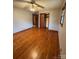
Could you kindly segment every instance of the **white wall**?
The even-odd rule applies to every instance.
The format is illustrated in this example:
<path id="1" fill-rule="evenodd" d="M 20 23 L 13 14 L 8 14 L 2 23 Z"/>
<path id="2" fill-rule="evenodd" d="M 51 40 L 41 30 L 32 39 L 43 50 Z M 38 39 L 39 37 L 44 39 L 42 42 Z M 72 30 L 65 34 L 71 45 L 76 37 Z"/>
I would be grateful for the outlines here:
<path id="1" fill-rule="evenodd" d="M 59 26 L 60 30 L 59 30 L 59 41 L 60 41 L 60 48 L 63 49 L 61 50 L 61 57 L 62 57 L 62 59 L 66 59 L 66 14 L 65 13 L 64 24 L 63 24 L 63 27 Z M 65 12 L 66 13 L 66 12 Z"/>
<path id="2" fill-rule="evenodd" d="M 15 8 L 14 7 L 13 14 L 13 33 L 14 33 L 27 29 L 32 27 L 33 26 L 32 23 L 32 13 L 31 12 L 26 10 L 26 11 L 21 9 Z"/>
<path id="3" fill-rule="evenodd" d="M 49 18 L 49 29 L 52 30 L 59 31 L 59 22 L 61 21 L 59 21 L 61 17 L 61 10 L 59 9 L 55 9 L 57 10 L 51 10 Z"/>

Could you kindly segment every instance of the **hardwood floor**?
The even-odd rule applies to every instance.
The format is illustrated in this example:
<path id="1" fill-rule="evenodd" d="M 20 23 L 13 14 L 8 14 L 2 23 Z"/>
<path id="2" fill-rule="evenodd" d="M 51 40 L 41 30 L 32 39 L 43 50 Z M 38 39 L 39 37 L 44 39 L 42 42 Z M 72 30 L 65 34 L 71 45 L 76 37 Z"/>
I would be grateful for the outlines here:
<path id="1" fill-rule="evenodd" d="M 60 55 L 59 57 L 60 53 L 59 49 L 60 51 L 59 45 L 58 32 L 54 31 L 50 31 L 46 29 L 42 29 L 32 28 L 31 29 L 18 33 L 14 34 L 13 38 L 14 36 L 13 45 L 13 51 L 14 49 L 13 54 L 13 59 L 60 59 Z"/>

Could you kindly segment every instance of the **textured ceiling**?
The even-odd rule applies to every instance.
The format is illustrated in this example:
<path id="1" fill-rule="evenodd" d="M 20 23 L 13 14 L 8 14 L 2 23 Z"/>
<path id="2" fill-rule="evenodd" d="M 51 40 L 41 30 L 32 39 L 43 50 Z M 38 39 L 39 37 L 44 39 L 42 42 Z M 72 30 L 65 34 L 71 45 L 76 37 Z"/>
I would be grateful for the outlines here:
<path id="1" fill-rule="evenodd" d="M 64 6 L 65 0 L 35 0 L 36 2 L 37 3 L 45 7 L 45 9 L 53 9 L 62 8 Z M 32 4 L 21 2 L 14 0 L 13 6 L 19 8 L 25 8 L 27 9 L 32 6 L 30 5 Z M 28 0 L 26 1 L 30 1 L 32 0 Z M 39 7 L 38 9 L 40 9 Z"/>

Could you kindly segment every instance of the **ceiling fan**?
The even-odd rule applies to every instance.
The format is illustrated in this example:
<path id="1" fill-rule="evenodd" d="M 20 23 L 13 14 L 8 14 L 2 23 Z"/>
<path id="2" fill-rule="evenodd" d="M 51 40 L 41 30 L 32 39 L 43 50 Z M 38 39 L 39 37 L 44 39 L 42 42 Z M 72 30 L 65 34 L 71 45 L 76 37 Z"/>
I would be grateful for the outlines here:
<path id="1" fill-rule="evenodd" d="M 35 2 L 35 0 L 28 1 L 26 0 L 16 0 L 20 2 L 28 3 L 33 5 L 34 4 L 41 8 L 45 8 L 43 6 Z"/>

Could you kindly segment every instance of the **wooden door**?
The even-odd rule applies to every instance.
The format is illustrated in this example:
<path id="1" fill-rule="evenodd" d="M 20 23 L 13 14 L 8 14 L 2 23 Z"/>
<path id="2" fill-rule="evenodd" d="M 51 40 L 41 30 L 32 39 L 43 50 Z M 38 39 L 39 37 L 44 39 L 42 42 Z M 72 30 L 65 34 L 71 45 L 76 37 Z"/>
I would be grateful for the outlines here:
<path id="1" fill-rule="evenodd" d="M 34 27 L 38 27 L 38 14 L 33 14 L 33 25 Z"/>
<path id="2" fill-rule="evenodd" d="M 46 28 L 46 24 L 45 13 L 41 13 L 40 16 L 40 28 Z"/>

